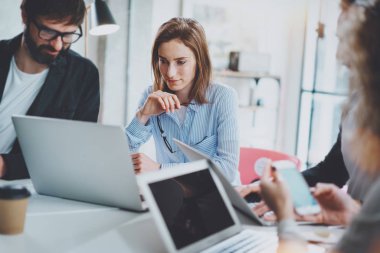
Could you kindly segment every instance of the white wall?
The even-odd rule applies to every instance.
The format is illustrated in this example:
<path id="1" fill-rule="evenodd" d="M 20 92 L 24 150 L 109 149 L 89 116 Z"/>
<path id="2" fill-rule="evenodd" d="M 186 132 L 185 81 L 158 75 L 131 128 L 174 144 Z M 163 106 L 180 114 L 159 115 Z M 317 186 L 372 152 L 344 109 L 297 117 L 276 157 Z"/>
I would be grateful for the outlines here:
<path id="1" fill-rule="evenodd" d="M 1 19 L 0 34 L 0 40 L 7 39 L 9 39 L 17 35 L 22 32 L 24 28 L 23 27 L 21 16 L 21 12 L 19 7 L 21 3 L 21 0 L 2 0 L 1 2 L 0 15 Z"/>
<path id="2" fill-rule="evenodd" d="M 107 2 L 116 22 L 121 27 L 118 31 L 112 34 L 105 36 L 100 40 L 104 41 L 98 41 L 98 45 L 93 47 L 96 51 L 91 51 L 91 56 L 97 56 L 102 55 L 104 65 L 99 67 L 103 74 L 102 87 L 102 105 L 99 119 L 103 123 L 107 124 L 120 125 L 124 126 L 126 122 L 126 112 L 125 112 L 127 97 L 127 65 L 128 33 L 128 1 L 124 0 L 112 0 Z M 90 39 L 94 39 L 96 42 L 96 37 L 90 35 Z M 100 65 L 102 59 L 98 59 L 97 63 Z"/>
<path id="3" fill-rule="evenodd" d="M 133 117 L 136 111 L 142 93 L 146 87 L 152 83 L 150 68 L 150 52 L 152 37 L 152 7 L 153 3 L 152 0 L 146 0 L 142 1 L 136 0 L 131 0 L 130 27 L 129 44 L 128 67 L 127 74 L 128 78 L 127 89 L 127 122 L 129 122 Z"/>

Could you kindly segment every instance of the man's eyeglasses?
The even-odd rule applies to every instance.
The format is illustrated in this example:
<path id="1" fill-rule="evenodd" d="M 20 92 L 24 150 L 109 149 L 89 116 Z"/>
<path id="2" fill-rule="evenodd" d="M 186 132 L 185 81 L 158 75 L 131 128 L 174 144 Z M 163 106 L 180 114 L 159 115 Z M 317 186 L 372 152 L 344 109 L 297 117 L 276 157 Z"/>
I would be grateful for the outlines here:
<path id="1" fill-rule="evenodd" d="M 161 124 L 159 117 L 157 117 L 157 122 L 161 136 L 163 139 L 166 146 L 171 153 L 175 153 L 177 151 L 173 151 L 173 150 L 170 144 L 167 139 L 166 135 L 163 130 Z"/>
<path id="2" fill-rule="evenodd" d="M 79 32 L 62 32 L 64 33 L 49 28 L 37 23 L 37 22 L 33 20 L 32 23 L 35 25 L 39 32 L 38 34 L 40 38 L 47 41 L 51 41 L 56 39 L 57 37 L 61 37 L 63 43 L 66 44 L 71 44 L 79 40 L 82 35 L 82 29 L 80 25 L 79 28 Z"/>

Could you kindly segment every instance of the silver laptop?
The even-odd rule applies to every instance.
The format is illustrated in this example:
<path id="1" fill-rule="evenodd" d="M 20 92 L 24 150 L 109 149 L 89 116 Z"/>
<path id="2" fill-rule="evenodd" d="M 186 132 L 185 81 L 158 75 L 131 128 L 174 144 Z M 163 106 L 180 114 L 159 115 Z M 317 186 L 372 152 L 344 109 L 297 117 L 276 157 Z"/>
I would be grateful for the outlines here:
<path id="1" fill-rule="evenodd" d="M 186 163 L 169 169 L 161 170 L 155 173 L 146 173 L 137 178 L 159 232 L 169 252 L 242 252 L 276 252 L 277 236 L 272 234 L 243 229 L 218 177 L 206 159 L 194 162 Z"/>
<path id="2" fill-rule="evenodd" d="M 256 215 L 251 209 L 251 207 L 237 192 L 232 186 L 218 167 L 208 156 L 184 143 L 176 139 L 173 139 L 174 142 L 190 161 L 195 161 L 199 160 L 204 159 L 208 160 L 211 165 L 211 167 L 216 174 L 217 174 L 233 205 L 236 208 L 255 222 L 259 225 L 274 225 L 274 223 L 265 220 Z"/>
<path id="3" fill-rule="evenodd" d="M 122 208 L 137 211 L 142 211 L 147 209 L 141 200 L 134 170 L 130 156 L 127 138 L 122 128 L 117 126 L 108 126 L 95 123 L 28 116 L 12 116 L 13 121 L 24 158 L 33 184 L 37 193 L 52 196 Z"/>

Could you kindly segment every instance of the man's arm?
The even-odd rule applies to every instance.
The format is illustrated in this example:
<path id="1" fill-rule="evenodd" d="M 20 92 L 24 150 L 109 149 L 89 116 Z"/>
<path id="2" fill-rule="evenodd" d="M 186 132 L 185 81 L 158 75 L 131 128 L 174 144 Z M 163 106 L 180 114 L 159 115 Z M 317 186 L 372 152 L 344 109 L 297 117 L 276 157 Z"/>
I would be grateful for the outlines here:
<path id="1" fill-rule="evenodd" d="M 96 67 L 94 66 L 89 68 L 85 82 L 85 86 L 73 119 L 76 120 L 95 122 L 97 121 L 100 107 L 100 90 L 99 77 L 99 73 Z"/>
<path id="2" fill-rule="evenodd" d="M 306 170 L 302 173 L 307 182 L 310 186 L 315 186 L 317 182 L 332 183 L 340 187 L 344 186 L 349 178 L 348 172 L 344 162 L 343 157 L 341 150 L 341 132 L 340 130 L 337 140 L 330 151 L 327 155 L 324 160 L 314 167 Z"/>
<path id="3" fill-rule="evenodd" d="M 7 180 L 15 180 L 20 179 L 29 178 L 29 174 L 23 157 L 21 151 L 19 151 L 19 145 L 17 141 L 16 141 L 15 145 L 17 145 L 16 150 L 18 150 L 17 152 L 13 153 L 12 152 L 8 154 L 1 154 L 2 159 L 4 163 L 3 171 L 3 175 L 0 177 Z"/>

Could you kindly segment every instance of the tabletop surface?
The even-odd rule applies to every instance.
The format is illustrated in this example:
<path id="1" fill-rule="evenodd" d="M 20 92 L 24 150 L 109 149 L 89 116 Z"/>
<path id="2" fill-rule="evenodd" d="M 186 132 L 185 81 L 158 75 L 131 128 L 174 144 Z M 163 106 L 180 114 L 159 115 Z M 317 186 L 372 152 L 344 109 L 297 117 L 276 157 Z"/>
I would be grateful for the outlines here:
<path id="1" fill-rule="evenodd" d="M 110 207 L 46 196 L 36 194 L 30 180 L 21 180 L 10 182 L 0 180 L 0 185 L 11 184 L 20 184 L 26 186 L 32 193 L 28 206 L 24 232 L 19 235 L 0 235 L 0 244 L 1 252 L 23 253 L 26 252 L 30 253 L 57 252 L 108 252 L 167 252 L 160 237 L 159 233 L 149 212 L 143 213 L 137 213 Z M 243 216 L 239 216 L 242 222 L 248 228 L 275 236 L 276 231 L 275 227 L 265 227 L 253 226 L 249 219 Z M 323 252 L 321 248 L 311 245 L 309 252 Z"/>

